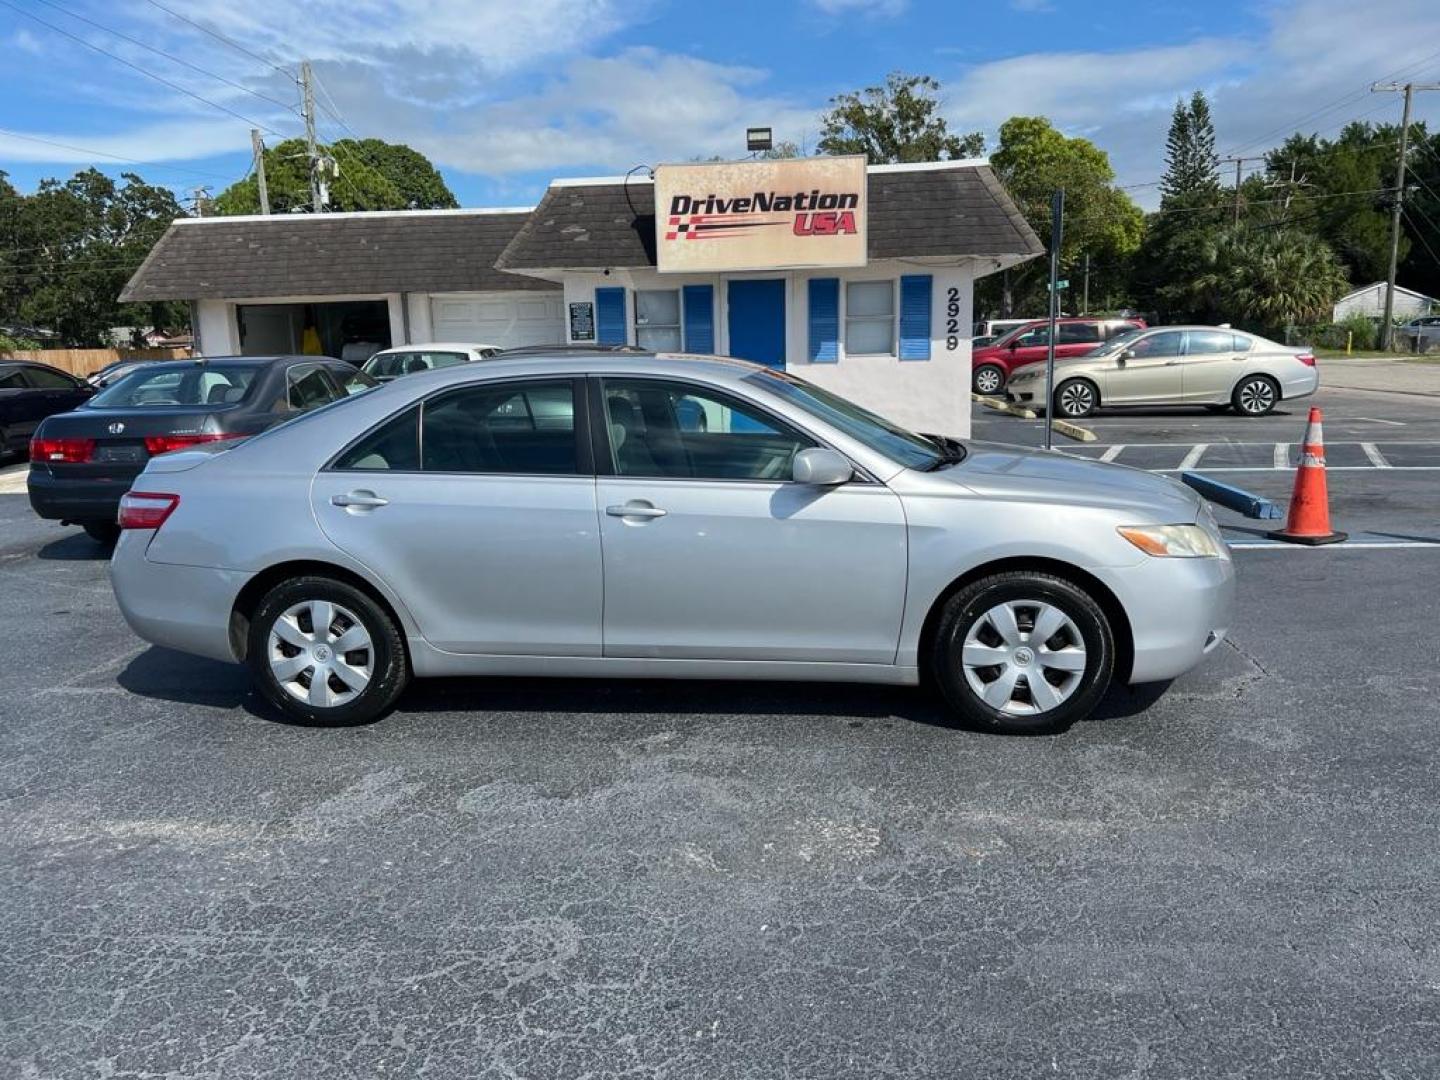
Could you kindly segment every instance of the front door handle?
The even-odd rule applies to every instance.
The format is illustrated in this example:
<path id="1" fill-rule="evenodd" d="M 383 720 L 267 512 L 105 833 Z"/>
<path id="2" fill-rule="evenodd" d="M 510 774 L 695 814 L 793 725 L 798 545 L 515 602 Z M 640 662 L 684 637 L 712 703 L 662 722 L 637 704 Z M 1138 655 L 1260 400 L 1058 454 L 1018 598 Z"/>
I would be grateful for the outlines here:
<path id="1" fill-rule="evenodd" d="M 616 517 L 653 519 L 665 516 L 667 511 L 644 502 L 631 502 L 621 505 L 611 505 L 606 507 L 607 515 Z"/>
<path id="2" fill-rule="evenodd" d="M 388 500 L 377 496 L 371 491 L 353 491 L 346 494 L 332 496 L 330 502 L 337 507 L 372 509 L 388 505 Z"/>

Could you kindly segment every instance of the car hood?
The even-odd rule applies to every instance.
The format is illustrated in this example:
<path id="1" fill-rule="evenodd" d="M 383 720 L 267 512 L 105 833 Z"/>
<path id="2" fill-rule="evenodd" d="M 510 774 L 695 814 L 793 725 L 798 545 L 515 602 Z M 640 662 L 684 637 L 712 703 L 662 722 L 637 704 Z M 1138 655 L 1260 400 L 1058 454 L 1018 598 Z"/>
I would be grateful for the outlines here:
<path id="1" fill-rule="evenodd" d="M 1203 505 L 1198 495 L 1179 482 L 1138 469 L 1074 457 L 1061 453 L 996 443 L 970 442 L 965 460 L 957 465 L 928 475 L 953 483 L 983 497 L 1108 508 L 1130 512 L 1138 523 L 1192 523 L 1198 520 Z"/>

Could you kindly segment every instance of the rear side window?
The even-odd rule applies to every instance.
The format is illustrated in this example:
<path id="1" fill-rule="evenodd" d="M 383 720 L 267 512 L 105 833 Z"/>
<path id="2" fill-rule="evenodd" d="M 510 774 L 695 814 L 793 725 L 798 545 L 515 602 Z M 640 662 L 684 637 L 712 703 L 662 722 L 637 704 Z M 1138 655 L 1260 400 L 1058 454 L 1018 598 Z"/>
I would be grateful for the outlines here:
<path id="1" fill-rule="evenodd" d="M 1235 348 L 1236 335 L 1226 331 L 1188 331 L 1187 353 L 1191 355 L 1204 355 L 1233 352 Z"/>
<path id="2" fill-rule="evenodd" d="M 33 367 L 24 369 L 25 374 L 31 386 L 40 389 L 70 390 L 76 388 L 77 382 L 58 372 L 51 371 L 44 368 Z"/>
<path id="3" fill-rule="evenodd" d="M 259 369 L 255 366 L 196 364 L 182 369 L 171 368 L 159 370 L 142 369 L 132 372 L 90 399 L 90 406 L 100 408 L 119 408 L 233 403 L 244 398 Z"/>
<path id="4" fill-rule="evenodd" d="M 420 469 L 419 433 L 420 406 L 416 405 L 376 429 L 342 454 L 335 462 L 335 469 L 365 471 L 416 471 Z"/>
<path id="5" fill-rule="evenodd" d="M 20 389 L 24 387 L 25 383 L 18 369 L 12 369 L 8 371 L 0 371 L 0 389 Z"/>
<path id="6" fill-rule="evenodd" d="M 1245 352 L 1251 349 L 1253 343 L 1252 339 L 1240 334 L 1233 334 L 1233 343 L 1234 351 L 1239 352 Z"/>
<path id="7" fill-rule="evenodd" d="M 425 404 L 421 425 L 422 467 L 425 471 L 461 473 L 540 474 L 566 475 L 578 473 L 573 385 L 568 381 L 523 383 L 472 387 L 441 396 Z"/>
<path id="8" fill-rule="evenodd" d="M 1060 324 L 1057 329 L 1057 344 L 1095 344 L 1101 342 L 1102 338 L 1100 323 L 1068 323 Z"/>
<path id="9" fill-rule="evenodd" d="M 331 401 L 335 395 L 321 368 L 313 366 L 292 369 L 287 373 L 288 389 L 288 402 L 291 408 L 298 411 L 306 411 Z"/>

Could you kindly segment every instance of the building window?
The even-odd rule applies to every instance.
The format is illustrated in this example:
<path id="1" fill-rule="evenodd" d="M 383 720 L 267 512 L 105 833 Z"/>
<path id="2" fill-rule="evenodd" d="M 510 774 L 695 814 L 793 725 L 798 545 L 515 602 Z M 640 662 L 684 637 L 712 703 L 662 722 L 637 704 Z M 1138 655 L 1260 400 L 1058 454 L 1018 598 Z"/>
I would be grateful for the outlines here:
<path id="1" fill-rule="evenodd" d="M 846 283 L 845 346 L 847 355 L 882 354 L 886 355 L 895 353 L 895 301 L 893 281 L 859 281 Z"/>
<path id="2" fill-rule="evenodd" d="M 681 314 L 680 293 L 678 289 L 668 290 L 636 290 L 635 298 L 636 344 L 642 348 L 656 351 L 677 352 L 682 350 Z"/>

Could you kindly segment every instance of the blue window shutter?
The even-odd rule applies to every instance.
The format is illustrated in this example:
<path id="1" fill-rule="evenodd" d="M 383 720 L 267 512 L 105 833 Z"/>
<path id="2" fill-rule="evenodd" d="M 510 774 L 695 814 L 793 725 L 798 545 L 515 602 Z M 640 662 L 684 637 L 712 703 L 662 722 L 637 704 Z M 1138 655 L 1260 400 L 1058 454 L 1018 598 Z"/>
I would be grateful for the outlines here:
<path id="1" fill-rule="evenodd" d="M 683 289 L 684 346 L 688 353 L 713 354 L 715 349 L 713 287 L 709 285 L 686 285 Z"/>
<path id="2" fill-rule="evenodd" d="M 932 284 L 933 279 L 931 275 L 903 275 L 900 282 L 899 360 L 929 360 L 931 355 Z"/>
<path id="3" fill-rule="evenodd" d="M 597 342 L 601 344 L 614 345 L 623 345 L 627 343 L 625 304 L 625 289 L 621 287 L 597 288 L 595 293 Z"/>
<path id="4" fill-rule="evenodd" d="M 809 361 L 817 363 L 838 361 L 839 343 L 839 280 L 835 278 L 811 278 L 808 283 Z"/>

